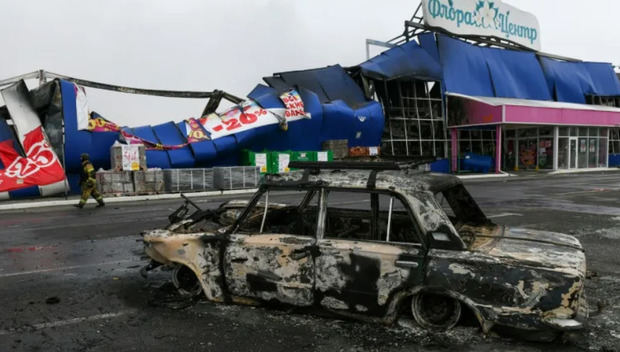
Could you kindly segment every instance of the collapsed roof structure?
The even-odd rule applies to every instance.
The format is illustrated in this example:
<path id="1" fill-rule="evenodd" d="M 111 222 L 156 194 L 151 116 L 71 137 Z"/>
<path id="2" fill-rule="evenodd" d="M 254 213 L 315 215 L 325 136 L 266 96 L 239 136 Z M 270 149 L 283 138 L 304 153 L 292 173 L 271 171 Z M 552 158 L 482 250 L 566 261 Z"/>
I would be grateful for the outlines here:
<path id="1" fill-rule="evenodd" d="M 423 0 L 410 22 L 406 20 L 403 34 L 387 42 L 366 41 L 388 47 L 387 51 L 347 69 L 337 65 L 314 69 L 276 73 L 263 79 L 266 84 L 257 84 L 244 100 L 223 91 L 199 92 L 178 92 L 121 87 L 40 71 L 0 81 L 0 86 L 19 92 L 20 100 L 35 112 L 52 148 L 65 171 L 71 191 L 78 191 L 79 153 L 88 152 L 96 168 L 110 168 L 110 146 L 118 140 L 133 140 L 147 144 L 148 167 L 167 168 L 207 167 L 239 164 L 239 150 L 319 150 L 323 141 L 346 138 L 350 146 L 380 146 L 383 154 L 399 157 L 423 156 L 450 159 L 451 171 L 459 171 L 464 154 L 475 153 L 492 157 L 496 171 L 533 166 L 550 169 L 607 167 L 610 156 L 620 152 L 620 90 L 620 83 L 610 63 L 586 62 L 539 52 L 535 42 L 540 31 L 528 16 L 523 16 L 530 41 L 502 33 L 504 6 L 517 13 L 516 9 L 497 1 L 483 8 L 473 0 L 445 3 L 441 0 Z M 84 119 L 83 86 L 135 94 L 210 99 L 200 118 L 149 126 L 127 127 L 117 126 L 94 112 Z M 0 108 L 0 144 L 6 140 L 22 157 L 29 158 L 20 131 L 24 115 L 5 99 L 6 107 Z M 436 21 L 442 17 L 442 5 L 471 20 L 472 32 L 460 33 L 466 21 L 458 28 Z M 0 196 L 5 198 L 49 194 L 41 184 L 25 185 Z M 23 79 L 39 78 L 41 86 L 29 92 L 24 89 Z M 236 104 L 232 109 L 216 113 L 222 98 Z M 494 19 L 495 33 L 486 19 Z M 524 119 L 511 116 L 530 116 Z M 301 113 L 293 111 L 301 106 Z"/>

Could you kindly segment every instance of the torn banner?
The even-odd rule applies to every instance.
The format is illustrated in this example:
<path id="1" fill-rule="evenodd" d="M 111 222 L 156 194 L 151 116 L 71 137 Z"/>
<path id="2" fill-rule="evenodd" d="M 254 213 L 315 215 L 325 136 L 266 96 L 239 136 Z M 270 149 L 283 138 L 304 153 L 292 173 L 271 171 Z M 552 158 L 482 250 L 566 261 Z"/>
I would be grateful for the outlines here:
<path id="1" fill-rule="evenodd" d="M 88 124 L 88 131 L 93 132 L 120 132 L 123 137 L 128 144 L 144 144 L 147 150 L 171 150 L 183 148 L 190 143 L 194 143 L 209 139 L 198 120 L 194 118 L 190 118 L 185 121 L 187 132 L 187 143 L 176 145 L 166 145 L 144 139 L 137 136 L 124 129 L 113 122 L 107 120 L 95 112 L 92 112 Z"/>
<path id="2" fill-rule="evenodd" d="M 204 127 L 209 133 L 212 139 L 214 139 L 264 126 L 276 124 L 280 124 L 285 131 L 288 123 L 294 121 L 306 118 L 311 118 L 310 114 L 305 111 L 304 104 L 299 94 L 295 89 L 284 93 L 280 96 L 285 108 L 274 108 L 264 109 L 252 100 L 246 101 L 230 109 L 219 116 L 215 114 L 210 115 L 207 119 L 201 119 Z"/>
<path id="3" fill-rule="evenodd" d="M 22 157 L 14 148 L 13 142 L 11 139 L 0 142 L 0 159 L 6 167 L 4 170 L 0 170 L 0 192 L 11 191 L 26 188 L 32 186 L 43 186 L 63 181 L 65 176 L 63 168 L 58 159 L 43 135 L 42 127 L 40 126 L 26 134 L 23 144 L 26 151 L 26 157 Z"/>

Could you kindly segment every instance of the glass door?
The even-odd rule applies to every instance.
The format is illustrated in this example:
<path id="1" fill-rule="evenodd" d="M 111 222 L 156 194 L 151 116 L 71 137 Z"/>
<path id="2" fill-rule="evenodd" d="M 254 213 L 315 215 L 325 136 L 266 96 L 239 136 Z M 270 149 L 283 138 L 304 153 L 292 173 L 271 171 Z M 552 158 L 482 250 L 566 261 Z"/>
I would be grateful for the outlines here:
<path id="1" fill-rule="evenodd" d="M 578 163 L 578 156 L 577 149 L 578 143 L 578 138 L 574 137 L 570 137 L 569 156 L 569 169 L 573 169 L 577 168 Z"/>

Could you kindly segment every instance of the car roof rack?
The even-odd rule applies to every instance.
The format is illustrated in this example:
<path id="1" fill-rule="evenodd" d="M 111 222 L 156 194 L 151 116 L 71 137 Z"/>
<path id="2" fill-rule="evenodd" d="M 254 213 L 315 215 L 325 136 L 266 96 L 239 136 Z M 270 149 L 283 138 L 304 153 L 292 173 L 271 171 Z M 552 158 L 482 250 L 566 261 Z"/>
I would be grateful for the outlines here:
<path id="1" fill-rule="evenodd" d="M 323 170 L 333 169 L 345 170 L 375 170 L 379 171 L 386 170 L 406 170 L 414 168 L 424 164 L 428 164 L 437 160 L 436 158 L 419 158 L 417 159 L 396 160 L 382 161 L 333 161 L 329 162 L 299 161 L 292 161 L 288 164 L 289 168 Z"/>

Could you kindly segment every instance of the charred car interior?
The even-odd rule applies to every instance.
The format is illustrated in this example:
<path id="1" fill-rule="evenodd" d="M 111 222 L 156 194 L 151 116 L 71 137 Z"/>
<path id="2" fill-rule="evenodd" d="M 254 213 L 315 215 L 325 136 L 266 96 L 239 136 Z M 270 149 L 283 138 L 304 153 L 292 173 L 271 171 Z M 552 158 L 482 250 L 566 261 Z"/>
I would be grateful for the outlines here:
<path id="1" fill-rule="evenodd" d="M 587 314 L 584 302 L 585 256 L 578 239 L 563 234 L 506 227 L 494 224 L 486 217 L 458 178 L 418 171 L 398 163 L 297 163 L 301 171 L 267 177 L 255 195 L 248 201 L 230 201 L 213 210 L 203 210 L 189 200 L 172 217 L 168 228 L 143 232 L 145 251 L 153 262 L 144 270 L 150 270 L 160 265 L 174 266 L 173 283 L 185 295 L 203 295 L 215 302 L 253 304 L 274 301 L 297 306 L 318 307 L 346 316 L 391 324 L 404 312 L 408 312 L 422 328 L 440 330 L 450 329 L 458 323 L 464 310 L 472 312 L 485 333 L 497 325 L 528 331 L 547 331 L 555 333 L 580 328 Z M 192 215 L 188 209 L 196 208 Z"/>

